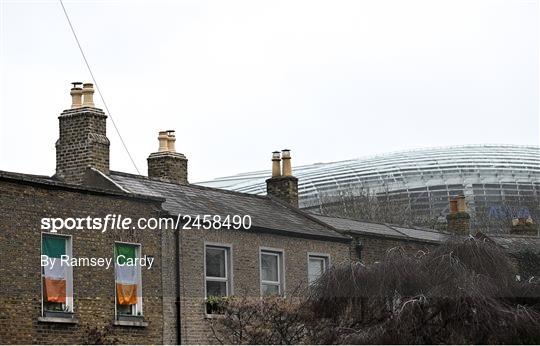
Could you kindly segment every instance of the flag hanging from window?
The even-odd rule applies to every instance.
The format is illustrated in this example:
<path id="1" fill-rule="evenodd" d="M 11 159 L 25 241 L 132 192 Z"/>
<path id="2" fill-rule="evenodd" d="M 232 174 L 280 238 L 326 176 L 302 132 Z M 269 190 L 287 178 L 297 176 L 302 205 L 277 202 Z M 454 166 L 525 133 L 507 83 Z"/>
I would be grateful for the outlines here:
<path id="1" fill-rule="evenodd" d="M 116 280 L 117 302 L 121 305 L 133 305 L 137 303 L 137 266 L 135 265 L 136 247 L 129 244 L 116 243 Z"/>
<path id="2" fill-rule="evenodd" d="M 49 257 L 48 263 L 44 268 L 44 293 L 46 302 L 66 303 L 67 266 L 62 264 L 61 257 L 66 254 L 66 239 L 60 237 L 44 236 L 42 242 L 42 253 Z"/>

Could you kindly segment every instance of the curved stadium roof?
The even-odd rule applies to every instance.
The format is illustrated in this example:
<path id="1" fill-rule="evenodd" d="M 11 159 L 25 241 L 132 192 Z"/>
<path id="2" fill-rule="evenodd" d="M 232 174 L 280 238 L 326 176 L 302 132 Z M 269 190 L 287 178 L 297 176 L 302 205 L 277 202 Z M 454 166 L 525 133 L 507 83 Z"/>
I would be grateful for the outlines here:
<path id="1" fill-rule="evenodd" d="M 464 193 L 472 208 L 481 206 L 488 207 L 517 199 L 538 198 L 540 194 L 540 146 L 492 145 L 468 145 L 466 146 L 433 148 L 398 152 L 344 161 L 316 164 L 294 167 L 293 173 L 299 180 L 300 208 L 315 209 L 324 202 L 325 196 L 339 196 L 340 191 L 359 187 L 376 193 L 385 191 L 400 193 L 408 196 L 410 203 L 420 209 L 428 209 L 432 215 L 440 214 L 448 203 L 447 197 L 459 193 Z M 270 176 L 270 169 L 219 178 L 198 184 L 249 193 L 266 194 L 265 180 Z M 441 201 L 437 206 L 433 198 L 438 196 Z"/>

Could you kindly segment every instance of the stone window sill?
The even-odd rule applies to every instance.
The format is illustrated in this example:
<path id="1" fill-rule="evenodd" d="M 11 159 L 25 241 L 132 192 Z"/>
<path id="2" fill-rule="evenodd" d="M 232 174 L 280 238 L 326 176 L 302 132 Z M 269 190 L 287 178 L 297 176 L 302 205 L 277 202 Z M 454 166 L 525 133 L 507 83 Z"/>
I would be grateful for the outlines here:
<path id="1" fill-rule="evenodd" d="M 77 324 L 79 323 L 77 319 L 73 318 L 65 317 L 38 317 L 38 321 L 40 322 L 47 323 L 51 323 L 70 324 Z"/>
<path id="2" fill-rule="evenodd" d="M 222 318 L 226 315 L 222 314 L 211 314 L 205 313 L 205 319 L 217 319 Z"/>
<path id="3" fill-rule="evenodd" d="M 116 320 L 112 323 L 116 326 L 120 326 L 135 327 L 144 328 L 148 326 L 148 322 L 140 320 L 141 321 L 127 320 Z"/>

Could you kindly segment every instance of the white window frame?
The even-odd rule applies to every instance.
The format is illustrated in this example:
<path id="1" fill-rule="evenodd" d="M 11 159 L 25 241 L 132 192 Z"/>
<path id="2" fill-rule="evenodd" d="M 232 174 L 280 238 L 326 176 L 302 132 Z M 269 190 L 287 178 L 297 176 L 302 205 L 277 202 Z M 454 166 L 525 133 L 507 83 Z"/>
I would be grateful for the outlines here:
<path id="1" fill-rule="evenodd" d="M 140 261 L 142 252 L 142 243 L 136 243 L 120 241 L 115 241 L 113 245 L 114 263 L 114 278 L 115 316 L 116 321 L 119 317 L 130 316 L 136 316 L 143 317 L 143 310 L 142 287 L 142 269 L 140 265 Z M 118 305 L 117 301 L 116 278 L 117 263 L 116 244 L 125 244 L 129 245 L 136 246 L 135 257 L 139 259 L 137 274 L 137 304 L 132 305 L 132 315 L 119 315 L 117 307 Z"/>
<path id="2" fill-rule="evenodd" d="M 307 256 L 308 260 L 307 265 L 307 270 L 308 284 L 311 285 L 312 283 L 311 281 L 310 283 L 309 265 L 310 261 L 312 258 L 317 259 L 323 259 L 325 264 L 323 274 L 331 265 L 331 259 L 329 254 L 325 253 L 312 252 L 308 252 Z"/>
<path id="3" fill-rule="evenodd" d="M 259 264 L 260 286 L 260 296 L 264 298 L 263 285 L 271 285 L 278 286 L 278 295 L 284 297 L 285 297 L 285 254 L 283 249 L 272 248 L 268 247 L 259 247 Z M 269 255 L 273 255 L 277 256 L 277 265 L 278 281 L 273 281 L 263 280 L 262 275 L 262 254 Z"/>
<path id="4" fill-rule="evenodd" d="M 205 299 L 209 298 L 208 297 L 207 292 L 207 281 L 222 282 L 226 282 L 226 297 L 230 296 L 234 294 L 233 285 L 233 265 L 232 244 L 221 243 L 213 242 L 204 242 L 203 255 L 203 269 L 204 285 Z M 206 276 L 206 252 L 207 248 L 215 248 L 225 250 L 225 278 L 219 277 L 210 277 Z"/>
<path id="5" fill-rule="evenodd" d="M 66 287 L 66 302 L 63 307 L 67 306 L 69 309 L 64 312 L 70 313 L 74 313 L 73 284 L 73 267 L 69 264 L 68 269 Z M 72 257 L 72 235 L 54 234 L 46 232 L 41 232 L 40 247 L 40 254 L 43 255 L 43 236 L 63 238 L 66 242 L 66 254 L 70 260 Z M 41 313 L 44 318 L 46 312 L 53 312 L 45 309 L 44 294 L 44 287 L 43 282 L 45 277 L 43 265 L 42 267 L 40 262 L 41 272 Z"/>

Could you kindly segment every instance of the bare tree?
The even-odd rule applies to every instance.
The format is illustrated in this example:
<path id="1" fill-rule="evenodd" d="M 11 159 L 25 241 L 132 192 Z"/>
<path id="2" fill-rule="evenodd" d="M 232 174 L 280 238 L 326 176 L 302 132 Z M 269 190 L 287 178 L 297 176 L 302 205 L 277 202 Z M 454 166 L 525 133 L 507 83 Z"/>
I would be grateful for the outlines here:
<path id="1" fill-rule="evenodd" d="M 322 193 L 320 199 L 321 203 L 320 208 L 321 213 L 325 215 L 343 217 L 370 222 L 388 223 L 406 226 L 414 226 L 412 225 L 431 227 L 435 228 L 440 221 L 437 217 L 426 216 L 425 213 L 419 213 L 412 208 L 408 197 L 400 193 L 389 191 L 387 186 L 384 186 L 382 190 L 376 191 L 366 187 L 360 187 L 351 185 L 341 188 L 338 195 Z"/>
<path id="2" fill-rule="evenodd" d="M 368 266 L 356 263 L 330 268 L 311 288 L 307 297 L 299 301 L 289 301 L 278 297 L 245 301 L 240 299 L 227 307 L 223 318 L 215 321 L 222 342 L 264 344 L 272 343 L 347 344 L 540 344 L 540 279 L 534 276 L 540 269 L 537 253 L 528 255 L 528 274 L 522 273 L 521 280 L 516 280 L 517 268 L 507 254 L 487 237 L 443 244 L 428 253 L 412 254 L 398 247 L 389 250 L 381 261 Z"/>
<path id="3" fill-rule="evenodd" d="M 223 306 L 223 316 L 214 320 L 212 327 L 214 337 L 222 344 L 297 344 L 306 339 L 305 311 L 302 309 L 302 305 L 298 300 L 286 299 L 276 296 L 262 298 L 239 298 L 227 300 Z"/>
<path id="4" fill-rule="evenodd" d="M 386 185 L 377 190 L 355 185 L 342 186 L 338 193 L 321 193 L 318 203 L 320 203 L 318 210 L 325 215 L 349 218 L 362 221 L 371 222 L 387 223 L 406 226 L 420 226 L 442 230 L 446 230 L 446 213 L 442 210 L 438 212 L 429 208 L 420 208 L 413 203 L 405 192 L 390 191 Z M 475 208 L 470 210 L 471 218 L 471 229 L 476 232 L 481 232 L 491 234 L 509 234 L 517 219 L 521 223 L 532 222 L 531 227 L 540 232 L 536 222 L 540 221 L 540 200 L 539 196 L 516 197 L 507 196 L 495 204 L 475 203 Z M 441 202 L 449 206 L 449 196 L 432 196 L 428 194 L 423 197 L 428 200 L 430 205 L 441 204 Z"/>

